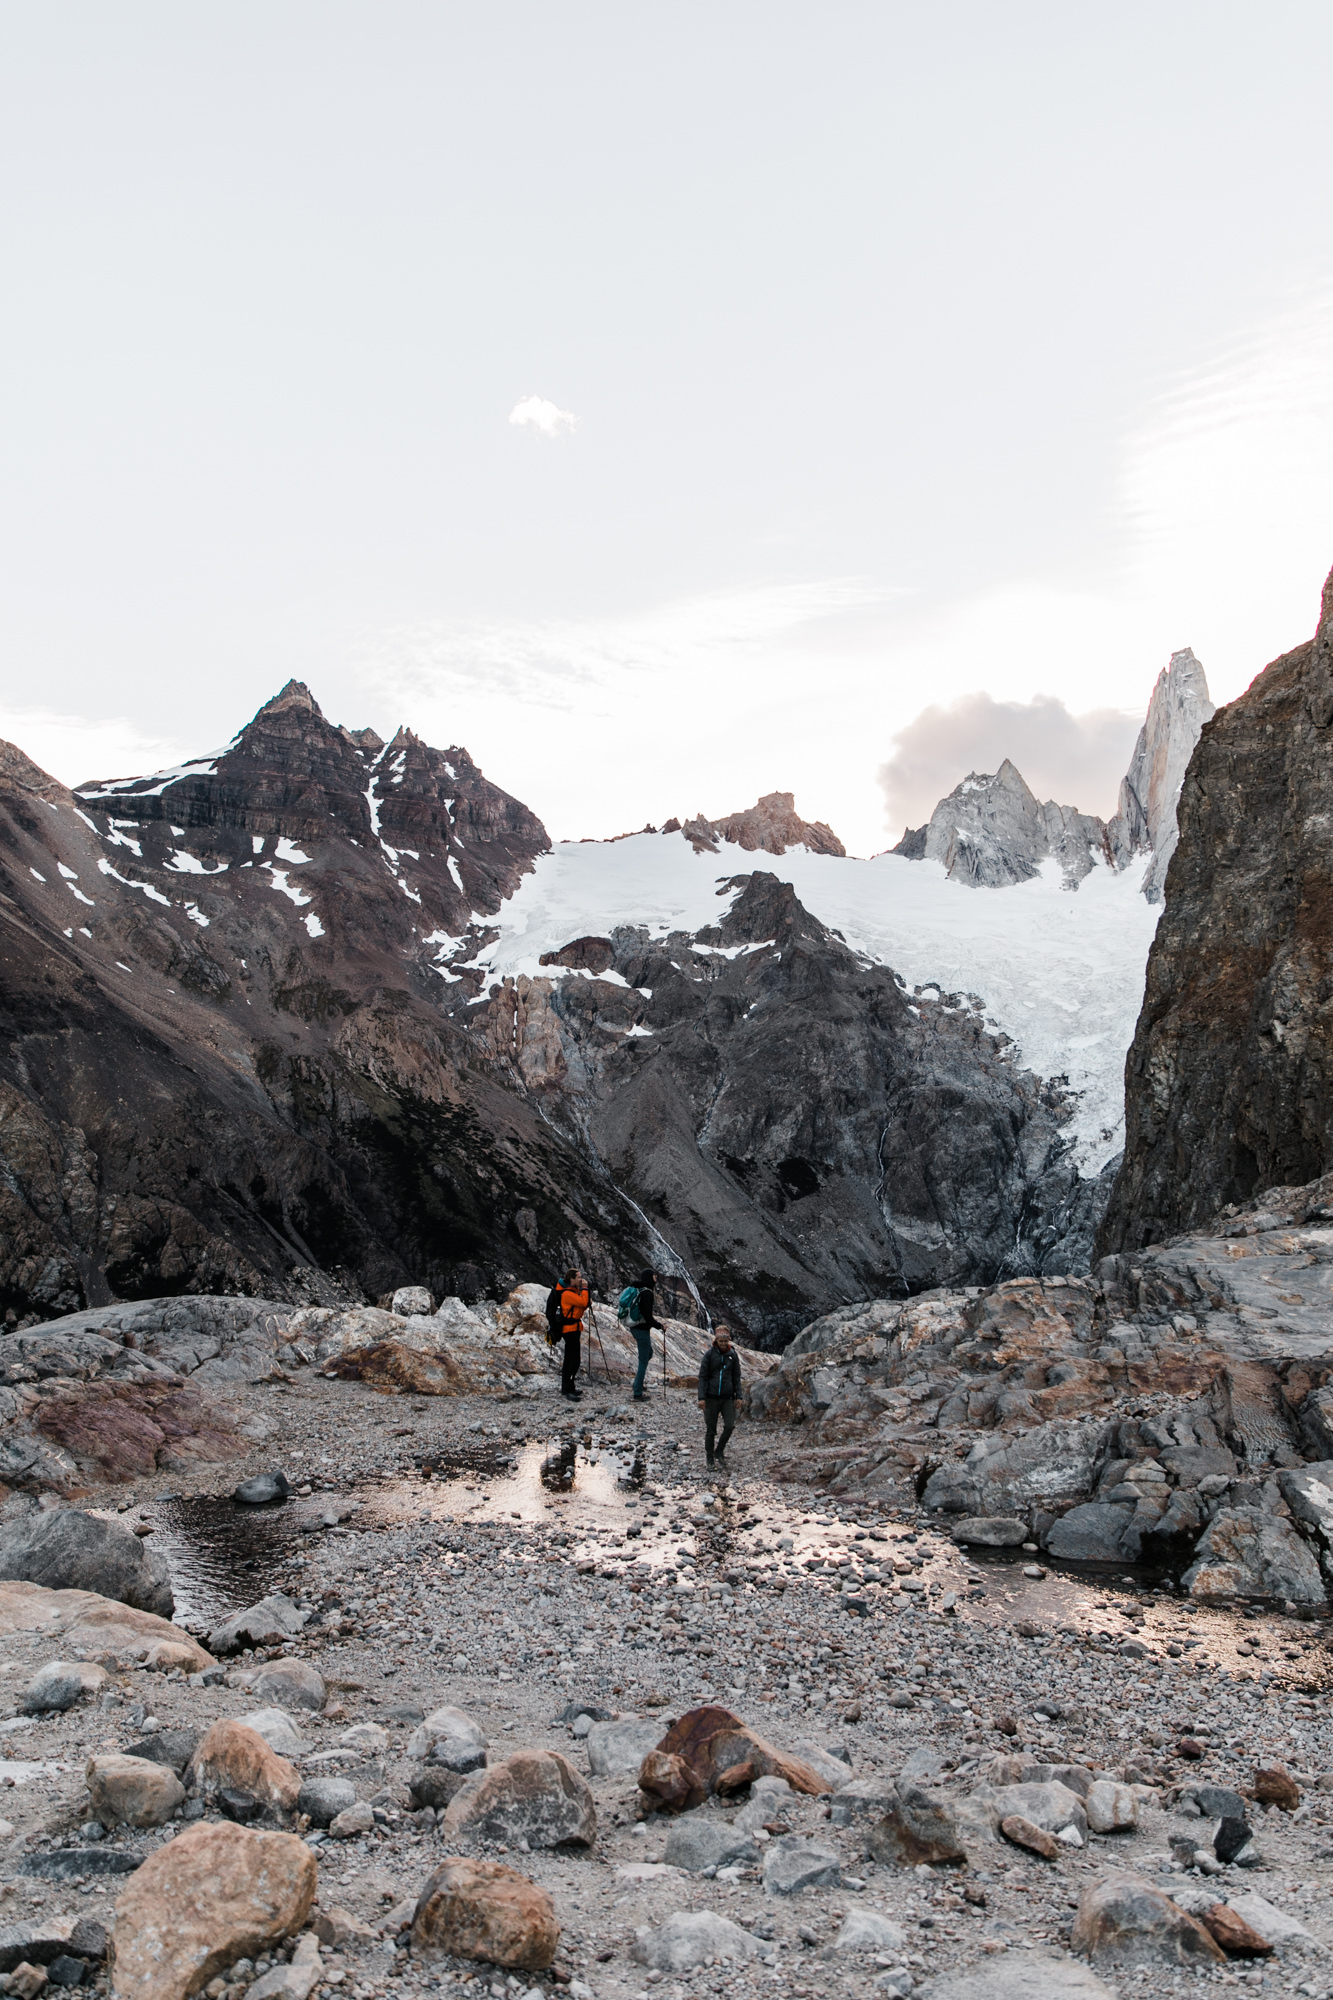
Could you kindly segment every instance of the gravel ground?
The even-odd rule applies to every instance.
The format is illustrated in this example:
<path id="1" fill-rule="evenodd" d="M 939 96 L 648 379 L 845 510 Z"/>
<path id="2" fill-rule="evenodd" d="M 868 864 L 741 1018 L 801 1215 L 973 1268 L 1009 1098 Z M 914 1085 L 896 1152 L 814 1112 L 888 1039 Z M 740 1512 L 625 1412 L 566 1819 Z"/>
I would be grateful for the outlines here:
<path id="1" fill-rule="evenodd" d="M 1110 1868 L 1130 1866 L 1164 1885 L 1200 1882 L 1171 1868 L 1170 1835 L 1212 1830 L 1171 1803 L 1179 1783 L 1247 1784 L 1256 1760 L 1286 1762 L 1306 1793 L 1299 1814 L 1252 1810 L 1265 1867 L 1218 1876 L 1219 1894 L 1253 1889 L 1304 1923 L 1318 1941 L 1257 1969 L 1121 1975 L 1119 1991 L 1173 1994 L 1237 1981 L 1282 1995 L 1333 1993 L 1329 1899 L 1333 1806 L 1325 1628 L 1282 1618 L 1190 1611 L 1173 1593 L 1118 1579 L 1047 1574 L 1031 1552 L 985 1563 L 964 1555 L 908 1510 L 841 1504 L 776 1480 L 791 1433 L 742 1423 L 723 1478 L 704 1473 L 700 1414 L 684 1390 L 629 1406 L 595 1382 L 572 1409 L 541 1383 L 521 1399 L 398 1400 L 302 1371 L 292 1383 L 236 1392 L 256 1445 L 247 1460 L 96 1494 L 93 1503 L 154 1525 L 182 1573 L 180 1616 L 196 1626 L 282 1587 L 311 1615 L 294 1651 L 317 1665 L 331 1692 L 325 1715 L 298 1719 L 315 1755 L 329 1755 L 351 1723 L 379 1721 L 387 1737 L 375 1754 L 342 1752 L 334 1762 L 382 1812 L 373 1837 L 320 1844 L 320 1907 L 341 1906 L 375 1929 L 419 1890 L 443 1852 L 429 1817 L 408 1812 L 406 1743 L 414 1713 L 456 1703 L 483 1724 L 494 1758 L 520 1747 L 559 1748 L 586 1772 L 585 1748 L 556 1717 L 571 1698 L 662 1720 L 720 1699 L 785 1750 L 816 1742 L 866 1775 L 897 1772 L 910 1751 L 933 1745 L 946 1763 L 945 1790 L 959 1795 L 997 1752 L 1088 1764 L 1143 1786 L 1140 1831 L 1097 1839 L 1049 1864 L 997 1842 L 979 1871 L 899 1870 L 865 1861 L 853 1829 L 829 1825 L 826 1801 L 797 1801 L 786 1821 L 839 1850 L 843 1885 L 773 1899 L 750 1867 L 734 1879 L 636 1872 L 661 1860 L 667 1823 L 641 1820 L 634 1778 L 593 1779 L 600 1833 L 590 1853 L 508 1856 L 552 1892 L 564 1934 L 555 1972 L 537 1984 L 568 1986 L 576 2000 L 645 1993 L 909 1991 L 944 1971 L 1020 1950 L 1062 1954 L 1080 1891 Z M 14 1714 L 28 1674 L 57 1653 L 49 1641 L 0 1640 L 0 1686 L 8 1695 L 0 1808 L 30 1849 L 70 1842 L 86 1812 L 81 1760 L 95 1748 L 126 1748 L 149 1723 L 197 1728 L 257 1706 L 238 1691 L 135 1670 L 116 1672 L 100 1703 L 29 1723 Z M 381 1938 L 325 1955 L 324 1992 L 367 1996 L 528 1987 L 486 1969 L 414 1961 L 395 1922 Z M 677 1910 L 715 1910 L 757 1931 L 764 1962 L 649 1975 L 629 1957 L 634 1931 Z M 110 1912 L 115 1880 L 49 1883 L 22 1876 L 13 1844 L 0 1881 L 0 1922 L 45 1910 Z M 257 1518 L 202 1499 L 276 1464 L 310 1492 Z M 835 1955 L 830 1945 L 850 1907 L 880 1909 L 908 1933 L 902 1951 Z M 147 1851 L 163 1838 L 159 1833 L 114 1836 L 113 1845 Z M 1184 1735 L 1198 1739 L 1201 1760 L 1174 1755 Z M 20 1761 L 54 1767 L 25 1777 Z"/>

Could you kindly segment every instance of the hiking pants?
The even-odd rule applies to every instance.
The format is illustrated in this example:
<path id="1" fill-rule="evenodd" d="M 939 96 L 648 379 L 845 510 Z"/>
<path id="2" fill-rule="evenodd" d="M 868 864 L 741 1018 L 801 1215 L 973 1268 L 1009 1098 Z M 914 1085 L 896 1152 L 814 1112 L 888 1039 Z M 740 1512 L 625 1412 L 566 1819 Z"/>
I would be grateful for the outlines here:
<path id="1" fill-rule="evenodd" d="M 566 1328 L 563 1335 L 563 1357 L 561 1379 L 561 1393 L 567 1393 L 574 1389 L 576 1376 L 579 1369 L 581 1357 L 581 1327 Z"/>
<path id="2" fill-rule="evenodd" d="M 631 1326 L 630 1330 L 636 1342 L 638 1358 L 638 1367 L 633 1386 L 633 1393 L 636 1398 L 643 1394 L 648 1367 L 653 1359 L 653 1349 L 650 1327 Z"/>
<path id="3" fill-rule="evenodd" d="M 724 1453 L 726 1446 L 732 1435 L 735 1423 L 735 1397 L 708 1397 L 705 1401 L 705 1433 L 706 1455 L 709 1460 Z M 715 1437 L 719 1416 L 724 1424 L 720 1442 L 715 1444 Z"/>

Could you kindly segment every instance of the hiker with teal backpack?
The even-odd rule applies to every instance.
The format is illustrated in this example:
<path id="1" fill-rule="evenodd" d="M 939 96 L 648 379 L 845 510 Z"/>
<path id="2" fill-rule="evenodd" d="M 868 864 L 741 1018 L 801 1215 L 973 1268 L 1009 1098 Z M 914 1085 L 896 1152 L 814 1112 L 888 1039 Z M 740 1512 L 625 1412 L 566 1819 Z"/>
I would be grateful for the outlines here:
<path id="1" fill-rule="evenodd" d="M 654 1326 L 665 1334 L 666 1330 L 662 1323 L 655 1320 L 654 1273 L 645 1269 L 634 1282 L 624 1288 L 617 1303 L 617 1317 L 633 1336 L 637 1346 L 638 1367 L 633 1386 L 633 1400 L 646 1400 L 648 1395 L 645 1385 L 647 1371 L 653 1356 L 651 1334 Z"/>

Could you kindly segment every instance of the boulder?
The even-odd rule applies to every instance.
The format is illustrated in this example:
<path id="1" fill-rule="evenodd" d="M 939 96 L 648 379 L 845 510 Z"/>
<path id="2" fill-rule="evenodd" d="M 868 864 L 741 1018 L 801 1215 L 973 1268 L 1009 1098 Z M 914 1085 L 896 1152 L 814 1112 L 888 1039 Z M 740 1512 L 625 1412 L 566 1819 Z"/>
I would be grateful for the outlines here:
<path id="1" fill-rule="evenodd" d="M 840 1885 L 841 1879 L 840 1858 L 834 1850 L 817 1841 L 793 1835 L 780 1837 L 769 1844 L 765 1851 L 763 1866 L 763 1884 L 766 1894 L 791 1895 L 813 1887 Z"/>
<path id="2" fill-rule="evenodd" d="M 1088 1829 L 1095 1834 L 1103 1835 L 1136 1829 L 1138 1822 L 1138 1800 L 1133 1788 L 1108 1779 L 1098 1779 L 1083 1797 Z"/>
<path id="3" fill-rule="evenodd" d="M 1309 1453 L 1321 1464 L 1328 1464 L 1333 1458 L 1333 1384 L 1310 1392 L 1300 1407 L 1298 1422 L 1302 1441 Z"/>
<path id="4" fill-rule="evenodd" d="M 127 1746 L 124 1755 L 161 1765 L 182 1776 L 200 1740 L 200 1731 L 190 1729 L 175 1729 L 158 1731 Z"/>
<path id="5" fill-rule="evenodd" d="M 960 1544 L 987 1547 L 1017 1547 L 1031 1539 L 1026 1523 L 1015 1516 L 974 1516 L 965 1517 L 953 1523 L 950 1532 L 953 1539 Z"/>
<path id="6" fill-rule="evenodd" d="M 794 1790 L 814 1797 L 829 1793 L 832 1785 L 805 1761 L 781 1753 L 730 1711 L 716 1704 L 691 1710 L 674 1723 L 640 1768 L 639 1784 L 658 1807 L 673 1811 L 687 1810 L 718 1789 L 735 1789 L 729 1775 L 745 1773 L 735 1781 L 743 1784 L 765 1774 L 783 1777 Z"/>
<path id="7" fill-rule="evenodd" d="M 173 1771 L 162 1764 L 127 1755 L 103 1753 L 89 1759 L 85 1771 L 91 1816 L 105 1826 L 120 1825 L 147 1827 L 165 1824 L 186 1798 L 185 1790 Z"/>
<path id="8" fill-rule="evenodd" d="M 292 1490 L 284 1474 L 279 1469 L 267 1473 L 256 1475 L 242 1482 L 233 1492 L 233 1500 L 244 1505 L 260 1505 L 288 1498 Z"/>
<path id="9" fill-rule="evenodd" d="M 930 1792 L 919 1786 L 909 1783 L 897 1785 L 888 1811 L 868 1827 L 865 1850 L 875 1861 L 909 1866 L 965 1859 L 964 1836 L 951 1801 L 942 1794 Z"/>
<path id="10" fill-rule="evenodd" d="M 169 1619 L 174 1601 L 163 1558 L 149 1552 L 143 1541 L 118 1522 L 107 1521 L 76 1509 L 40 1510 L 0 1527 L 0 1579 L 38 1585 L 51 1590 L 81 1590 Z"/>
<path id="11" fill-rule="evenodd" d="M 833 1940 L 833 1949 L 840 1951 L 901 1951 L 906 1949 L 906 1935 L 902 1928 L 875 1909 L 855 1907 L 847 1911 L 840 1928 Z"/>
<path id="12" fill-rule="evenodd" d="M 429 1807 L 440 1813 L 449 1805 L 465 1783 L 464 1776 L 439 1766 L 427 1765 L 408 1779 L 408 1790 L 414 1808 L 419 1810 Z"/>
<path id="13" fill-rule="evenodd" d="M 1045 1546 L 1050 1556 L 1063 1560 L 1109 1562 L 1124 1561 L 1129 1553 L 1126 1537 L 1137 1512 L 1133 1504 L 1093 1502 L 1075 1506 L 1055 1521 L 1045 1538 Z"/>
<path id="14" fill-rule="evenodd" d="M 246 2000 L 306 2000 L 322 1979 L 323 1971 L 318 1938 L 308 1933 L 299 1939 L 290 1962 L 276 1966 L 262 1976 L 248 1989 Z"/>
<path id="15" fill-rule="evenodd" d="M 433 1310 L 433 1299 L 429 1290 L 421 1286 L 405 1286 L 397 1289 L 392 1295 L 387 1309 L 395 1315 L 405 1318 L 414 1315 L 430 1315 Z"/>
<path id="16" fill-rule="evenodd" d="M 1081 1838 L 1086 1838 L 1090 1823 L 1083 1802 L 1076 1793 L 1062 1783 L 1023 1783 L 996 1788 L 993 1802 L 1001 1818 L 1014 1815 L 1024 1818 L 1050 1834 L 1058 1835 L 1068 1827 L 1076 1828 Z"/>
<path id="17" fill-rule="evenodd" d="M 962 1463 L 947 1462 L 930 1477 L 921 1500 L 924 1507 L 970 1516 L 1018 1516 L 1033 1507 L 1051 1508 L 1052 1502 L 1077 1502 L 1088 1498 L 1110 1426 L 1102 1423 L 1051 1422 L 1040 1424 L 1015 1437 L 986 1431 Z"/>
<path id="18" fill-rule="evenodd" d="M 209 1645 L 215 1655 L 222 1656 L 244 1649 L 283 1643 L 303 1629 L 308 1618 L 287 1598 L 278 1592 L 223 1620 L 210 1634 Z"/>
<path id="19" fill-rule="evenodd" d="M 851 1764 L 835 1754 L 825 1746 L 809 1738 L 798 1738 L 792 1746 L 792 1756 L 816 1775 L 822 1782 L 825 1791 L 835 1794 L 852 1780 L 854 1774 Z"/>
<path id="20" fill-rule="evenodd" d="M 1089 1887 L 1080 1898 L 1072 1934 L 1071 1950 L 1094 1961 L 1113 1962 L 1122 1967 L 1184 1965 L 1194 1967 L 1224 1963 L 1224 1953 L 1201 1923 L 1141 1876 L 1117 1873 Z"/>
<path id="21" fill-rule="evenodd" d="M 594 1722 L 588 1731 L 586 1741 L 590 1771 L 597 1777 L 636 1775 L 649 1752 L 654 1750 L 663 1733 L 661 1722 L 649 1721 Z"/>
<path id="22" fill-rule="evenodd" d="M 897 1776 L 910 1782 L 925 1782 L 941 1776 L 945 1769 L 944 1754 L 932 1745 L 919 1745 L 908 1754 Z"/>
<path id="23" fill-rule="evenodd" d="M 1333 1549 L 1333 1461 L 1325 1460 L 1315 1464 L 1293 1469 L 1280 1470 L 1277 1475 L 1278 1486 L 1294 1518 L 1313 1528 L 1326 1547 Z"/>
<path id="24" fill-rule="evenodd" d="M 465 1845 L 478 1838 L 515 1844 L 525 1838 L 530 1848 L 543 1849 L 569 1844 L 590 1846 L 596 1838 L 596 1813 L 592 1793 L 586 1781 L 559 1752 L 521 1751 L 505 1760 L 469 1776 L 448 1806 L 440 1830 L 445 1843 Z"/>
<path id="25" fill-rule="evenodd" d="M 1240 1814 L 1223 1816 L 1212 1841 L 1215 1859 L 1225 1864 L 1235 1861 L 1251 1846 L 1252 1831 L 1242 1807 Z"/>
<path id="26" fill-rule="evenodd" d="M 1325 1590 L 1316 1556 L 1286 1519 L 1256 1507 L 1233 1509 L 1217 1514 L 1195 1547 L 1195 1561 L 1181 1579 L 1187 1590 L 1202 1601 L 1227 1602 L 1239 1598 L 1295 1603 L 1300 1607 L 1324 1608 Z"/>
<path id="27" fill-rule="evenodd" d="M 967 1971 L 944 1974 L 914 1989 L 914 2000 L 1117 2000 L 1116 1994 L 1090 1968 L 1067 1959 L 1053 1959 L 1029 1952 L 1006 1951 Z"/>
<path id="28" fill-rule="evenodd" d="M 202 1739 L 188 1767 L 188 1781 L 192 1791 L 205 1796 L 227 1790 L 246 1792 L 270 1809 L 283 1813 L 294 1810 L 300 1791 L 300 1777 L 293 1765 L 273 1751 L 261 1735 L 241 1721 L 225 1720 L 213 1724 Z"/>
<path id="29" fill-rule="evenodd" d="M 1227 1896 L 1227 1906 L 1252 1929 L 1274 1946 L 1314 1946 L 1314 1936 L 1297 1918 L 1274 1905 L 1258 1893 L 1252 1891 Z"/>
<path id="30" fill-rule="evenodd" d="M 412 1923 L 412 1944 L 417 1952 L 436 1952 L 532 1972 L 551 1966 L 561 1932 L 550 1894 L 513 1868 L 497 1862 L 453 1856 L 445 1860 L 428 1881 L 418 1901 Z"/>
<path id="31" fill-rule="evenodd" d="M 340 1840 L 356 1838 L 373 1832 L 375 1824 L 374 1810 L 368 1802 L 356 1802 L 334 1816 L 329 1823 L 329 1831 L 332 1837 Z"/>
<path id="32" fill-rule="evenodd" d="M 21 1633 L 37 1635 L 84 1655 L 194 1673 L 214 1665 L 210 1655 L 183 1630 L 161 1617 L 84 1590 L 57 1590 L 22 1582 L 0 1582 L 0 1637 Z"/>
<path id="33" fill-rule="evenodd" d="M 113 1990 L 118 2000 L 187 2000 L 242 1958 L 252 1959 L 302 1927 L 313 1906 L 317 1877 L 315 1858 L 305 1842 L 290 1834 L 254 1832 L 228 1824 L 199 1824 L 188 1829 L 150 1855 L 129 1880 L 115 1907 Z"/>
<path id="34" fill-rule="evenodd" d="M 301 1659 L 281 1657 L 257 1668 L 234 1670 L 227 1677 L 227 1685 L 242 1689 L 261 1701 L 282 1708 L 298 1708 L 316 1712 L 323 1709 L 327 1700 L 326 1684 L 315 1668 Z"/>
<path id="35" fill-rule="evenodd" d="M 12 1973 L 21 1963 L 45 1965 L 68 1951 L 75 1925 L 74 1918 L 52 1914 L 9 1924 L 0 1925 L 0 1974 Z"/>
<path id="36" fill-rule="evenodd" d="M 297 1812 L 307 1816 L 316 1827 L 327 1828 L 333 1819 L 356 1804 L 356 1789 L 348 1779 L 334 1776 L 307 1777 L 301 1785 L 296 1802 Z"/>
<path id="37" fill-rule="evenodd" d="M 636 1962 L 659 1972 L 678 1973 L 715 1960 L 744 1962 L 759 1956 L 766 1947 L 738 1924 L 712 1912 L 674 1912 L 659 1928 L 638 1928 L 630 1952 Z"/>
<path id="38" fill-rule="evenodd" d="M 314 1922 L 314 1931 L 320 1942 L 334 1951 L 341 1952 L 349 1946 L 369 1945 L 376 1941 L 376 1931 L 339 1904 L 320 1910 Z"/>
<path id="39" fill-rule="evenodd" d="M 1271 1955 L 1274 1945 L 1225 1902 L 1213 1902 L 1192 1912 L 1229 1957 L 1257 1957 Z"/>
<path id="40" fill-rule="evenodd" d="M 1060 1852 L 1060 1842 L 1056 1836 L 1045 1831 L 1023 1816 L 1015 1814 L 1001 1816 L 998 1829 L 1006 1840 L 1047 1860 L 1055 1860 Z"/>
<path id="41" fill-rule="evenodd" d="M 285 1710 L 275 1707 L 267 1707 L 255 1710 L 237 1719 L 256 1734 L 280 1757 L 296 1757 L 307 1753 L 309 1746 L 300 1735 L 295 1718 Z"/>
<path id="42" fill-rule="evenodd" d="M 748 1832 L 714 1814 L 690 1814 L 675 1820 L 668 1831 L 663 1856 L 666 1864 L 697 1873 L 738 1862 L 752 1862 L 758 1858 L 758 1849 Z"/>
<path id="43" fill-rule="evenodd" d="M 1182 1790 L 1181 1798 L 1197 1805 L 1203 1817 L 1220 1820 L 1229 1818 L 1243 1820 L 1246 1816 L 1246 1805 L 1240 1794 L 1231 1788 L 1210 1784 L 1189 1785 Z"/>
<path id="44" fill-rule="evenodd" d="M 1261 1805 L 1275 1806 L 1286 1812 L 1295 1811 L 1302 1801 L 1300 1787 L 1283 1765 L 1256 1766 L 1252 1787 L 1254 1799 Z"/>
<path id="45" fill-rule="evenodd" d="M 443 1706 L 433 1711 L 412 1732 L 406 1746 L 406 1754 L 417 1761 L 430 1758 L 451 1768 L 475 1769 L 484 1764 L 486 1737 L 479 1724 L 463 1710 L 450 1706 Z M 479 1760 L 471 1765 L 450 1763 L 451 1754 L 456 1752 L 480 1753 Z"/>
<path id="46" fill-rule="evenodd" d="M 879 1821 L 895 1810 L 898 1796 L 898 1778 L 877 1776 L 853 1780 L 840 1788 L 831 1801 L 829 1813 L 831 1823 L 835 1825 L 867 1824 Z"/>
<path id="47" fill-rule="evenodd" d="M 82 1697 L 98 1690 L 107 1680 L 106 1670 L 91 1662 L 47 1662 L 26 1686 L 20 1705 L 22 1714 L 35 1714 L 66 1711 Z"/>

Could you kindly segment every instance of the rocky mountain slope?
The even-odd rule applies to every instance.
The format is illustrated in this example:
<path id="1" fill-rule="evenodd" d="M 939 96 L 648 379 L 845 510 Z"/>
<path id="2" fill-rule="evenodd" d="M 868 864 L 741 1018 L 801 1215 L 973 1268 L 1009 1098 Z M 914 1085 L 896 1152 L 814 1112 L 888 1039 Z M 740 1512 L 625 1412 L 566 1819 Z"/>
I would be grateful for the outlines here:
<path id="1" fill-rule="evenodd" d="M 1156 1242 L 1270 1186 L 1308 1182 L 1333 1166 L 1333 1041 L 1330 1037 L 1328 965 L 1333 934 L 1329 833 L 1333 796 L 1329 756 L 1333 689 L 1333 588 L 1326 584 L 1317 637 L 1273 662 L 1205 727 L 1180 794 L 1180 841 L 1170 862 L 1165 909 L 1149 959 L 1144 1003 L 1126 1068 L 1127 1124 L 1125 1159 L 1102 1234 L 1106 1250 Z"/>
<path id="2" fill-rule="evenodd" d="M 1096 1178 L 1081 1178 L 1069 1142 L 1072 1093 L 1022 1070 L 1013 1044 L 968 994 L 921 993 L 814 917 L 774 874 L 731 872 L 747 851 L 847 867 L 829 830 L 800 821 L 789 794 L 657 844 L 707 876 L 705 920 L 555 937 L 531 975 L 494 976 L 490 958 L 547 843 L 539 821 L 480 774 L 465 752 L 331 725 L 303 687 L 291 683 L 220 753 L 147 778 L 97 781 L 69 794 L 9 747 L 0 766 L 0 960 L 3 964 L 0 1303 L 12 1322 L 177 1290 L 335 1303 L 423 1280 L 436 1294 L 497 1295 L 574 1260 L 608 1293 L 643 1260 L 698 1286 L 755 1338 L 780 1339 L 841 1298 L 1078 1261 L 1100 1207 Z"/>
<path id="3" fill-rule="evenodd" d="M 999 887 L 1031 879 L 1047 859 L 1057 861 L 1066 886 L 1075 890 L 1099 862 L 1121 870 L 1142 854 L 1151 858 L 1141 886 L 1149 901 L 1160 902 L 1166 867 L 1176 843 L 1176 803 L 1189 761 L 1203 726 L 1214 714 L 1202 666 L 1189 648 L 1174 654 L 1157 681 L 1128 772 L 1121 784 L 1118 812 L 1109 823 L 1051 800 L 1040 804 L 1008 757 L 994 774 L 971 773 L 938 805 L 926 826 L 906 830 L 893 852 L 911 860 L 938 860 L 950 876 L 974 886 Z"/>

